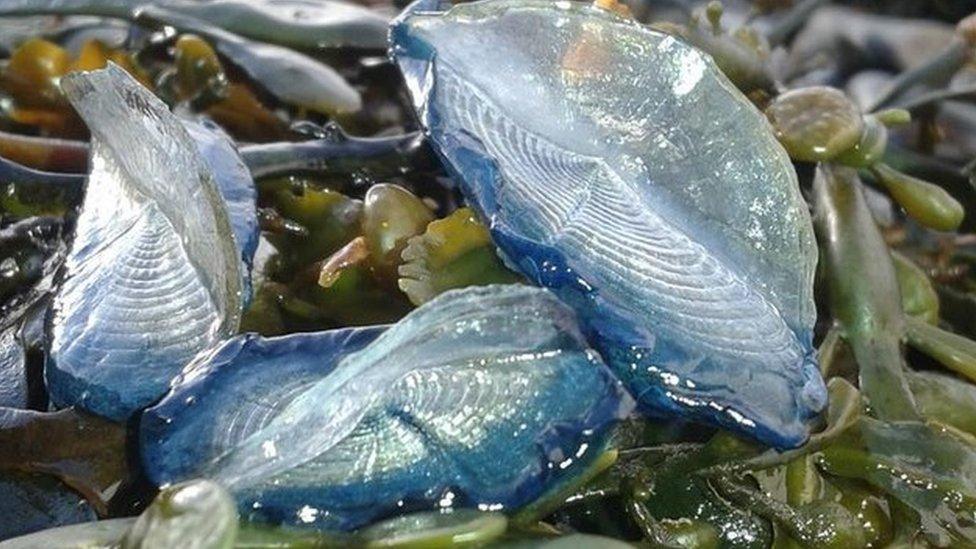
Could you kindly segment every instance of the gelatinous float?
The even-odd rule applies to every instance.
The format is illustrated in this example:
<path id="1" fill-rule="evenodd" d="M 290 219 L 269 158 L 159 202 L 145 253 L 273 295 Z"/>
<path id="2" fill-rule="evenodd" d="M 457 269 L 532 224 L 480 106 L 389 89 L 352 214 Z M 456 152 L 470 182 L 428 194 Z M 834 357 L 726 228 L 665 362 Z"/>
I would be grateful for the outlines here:
<path id="1" fill-rule="evenodd" d="M 244 299 L 246 261 L 254 250 L 257 227 L 249 176 L 228 142 L 204 125 L 186 127 L 160 100 L 115 65 L 102 70 L 68 75 L 62 81 L 64 92 L 92 132 L 91 169 L 75 232 L 49 316 L 49 354 L 45 374 L 52 401 L 59 406 L 75 405 L 110 419 L 123 420 L 165 393 L 171 379 L 199 352 L 236 332 Z"/>
<path id="2" fill-rule="evenodd" d="M 146 410 L 141 420 L 140 451 L 144 470 L 150 480 L 160 486 L 195 477 L 215 478 L 235 495 L 243 518 L 345 531 L 395 513 L 451 506 L 510 511 L 582 472 L 601 451 L 608 427 L 631 410 L 633 401 L 580 335 L 573 312 L 546 290 L 524 286 L 489 286 L 448 292 L 412 312 L 392 327 L 357 328 L 271 338 L 249 335 L 237 336 L 190 366 L 160 403 Z"/>
<path id="3" fill-rule="evenodd" d="M 536 283 L 551 289 L 578 313 L 588 338 L 648 413 L 684 416 L 716 423 L 781 447 L 799 445 L 808 437 L 807 420 L 823 408 L 827 393 L 816 367 L 811 341 L 814 321 L 813 280 L 817 254 L 810 218 L 789 159 L 774 137 L 765 119 L 703 53 L 675 38 L 586 4 L 540 0 L 501 0 L 463 4 L 438 12 L 436 3 L 425 0 L 413 5 L 392 25 L 391 48 L 433 144 L 468 199 L 490 226 L 494 241 L 512 265 Z"/>

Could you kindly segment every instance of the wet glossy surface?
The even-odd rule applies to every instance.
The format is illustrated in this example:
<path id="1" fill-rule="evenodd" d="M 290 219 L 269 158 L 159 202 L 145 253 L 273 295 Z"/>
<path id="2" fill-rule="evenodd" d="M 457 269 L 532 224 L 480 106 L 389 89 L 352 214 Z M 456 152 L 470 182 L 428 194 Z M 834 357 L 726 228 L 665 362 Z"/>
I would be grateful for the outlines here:
<path id="1" fill-rule="evenodd" d="M 265 339 L 255 336 L 238 336 L 189 369 L 166 398 L 143 415 L 140 437 L 143 466 L 150 480 L 161 485 L 200 475 L 215 479 L 234 492 L 244 518 L 332 529 L 351 529 L 396 512 L 454 506 L 503 511 L 523 505 L 578 471 L 600 450 L 606 429 L 633 406 L 616 380 L 582 340 L 571 312 L 546 291 L 523 286 L 491 286 L 450 292 L 424 305 L 381 334 L 382 328 L 333 331 Z"/>
<path id="2" fill-rule="evenodd" d="M 263 41 L 289 45 L 299 49 L 314 47 L 330 48 L 347 46 L 377 49 L 382 49 L 385 44 L 388 18 L 353 3 L 327 0 L 212 0 L 208 2 L 186 1 L 174 1 L 167 5 L 186 14 L 221 26 L 232 32 Z"/>
<path id="3" fill-rule="evenodd" d="M 812 282 L 817 254 L 810 219 L 789 160 L 760 113 L 724 78 L 707 57 L 676 39 L 580 3 L 536 1 L 494 1 L 458 5 L 445 14 L 424 12 L 430 6 L 418 3 L 393 26 L 391 47 L 434 145 L 459 180 L 466 196 L 490 225 L 494 241 L 514 265 L 536 283 L 551 288 L 580 315 L 588 337 L 649 413 L 678 414 L 717 423 L 779 446 L 795 446 L 807 439 L 807 420 L 824 406 L 826 393 L 815 364 L 811 342 L 815 311 Z"/>
<path id="4" fill-rule="evenodd" d="M 165 105 L 119 68 L 113 65 L 105 70 L 74 74 L 61 80 L 65 93 L 93 133 L 92 167 L 75 234 L 49 318 L 50 354 L 45 373 L 52 401 L 59 406 L 75 405 L 111 419 L 123 420 L 164 393 L 170 380 L 196 353 L 236 331 L 240 316 L 243 281 L 239 251 L 214 176 L 187 131 Z"/>
<path id="5" fill-rule="evenodd" d="M 253 78 L 262 83 L 265 88 L 284 102 L 324 113 L 355 112 L 363 106 L 358 92 L 336 70 L 298 51 L 263 42 L 249 40 L 187 15 L 183 12 L 153 5 L 144 5 L 137 10 L 139 20 L 174 26 L 182 31 L 198 34 L 213 42 L 215 48 Z"/>
<path id="6" fill-rule="evenodd" d="M 381 50 L 385 45 L 388 18 L 357 4 L 330 0 L 160 0 L 149 2 L 143 0 L 6 0 L 0 7 L 0 15 L 20 15 L 40 13 L 71 14 L 95 14 L 118 18 L 132 17 L 135 10 L 148 4 L 159 5 L 193 18 L 222 28 L 233 33 L 260 41 L 286 45 L 299 49 L 354 47 Z"/>

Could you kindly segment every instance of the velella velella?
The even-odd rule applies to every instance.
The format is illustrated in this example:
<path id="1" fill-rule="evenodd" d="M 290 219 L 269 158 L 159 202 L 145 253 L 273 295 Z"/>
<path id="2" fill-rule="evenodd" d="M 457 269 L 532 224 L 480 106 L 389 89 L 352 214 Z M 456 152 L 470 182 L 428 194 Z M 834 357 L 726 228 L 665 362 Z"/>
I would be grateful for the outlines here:
<path id="1" fill-rule="evenodd" d="M 199 476 L 215 479 L 234 493 L 243 518 L 345 531 L 396 512 L 453 506 L 498 510 L 518 508 L 581 471 L 601 450 L 608 427 L 631 410 L 632 400 L 581 337 L 572 311 L 545 289 L 511 285 L 451 290 L 419 308 L 391 327 L 349 329 L 264 339 L 253 335 L 237 336 L 189 365 L 165 398 L 142 414 L 139 436 L 142 466 L 149 480 L 160 486 Z"/>
<path id="2" fill-rule="evenodd" d="M 362 349 L 384 331 L 385 326 L 334 330 L 320 333 L 301 333 L 267 339 L 255 334 L 243 334 L 230 339 L 210 353 L 198 358 L 173 382 L 174 389 L 162 400 L 143 414 L 140 429 L 142 454 L 147 476 L 156 484 L 164 484 L 173 479 L 192 478 L 197 471 L 216 456 L 251 434 L 267 420 L 263 416 L 273 411 L 333 370 L 342 356 Z M 230 415 L 239 416 L 242 433 L 236 433 L 214 420 Z M 275 382 L 270 384 L 262 374 L 274 374 Z M 248 421 L 248 414 L 253 414 L 255 419 Z"/>
<path id="3" fill-rule="evenodd" d="M 649 414 L 679 414 L 716 423 L 781 447 L 800 445 L 808 436 L 808 419 L 823 408 L 827 395 L 813 356 L 812 330 L 816 315 L 812 284 L 817 254 L 811 222 L 790 161 L 759 112 L 723 76 L 709 57 L 679 40 L 594 7 L 570 2 L 495 0 L 458 5 L 445 12 L 427 11 L 432 2 L 417 3 L 392 25 L 391 47 L 431 141 L 469 200 L 490 226 L 494 242 L 512 265 L 536 283 L 549 288 L 577 311 L 588 338 Z"/>
<path id="4" fill-rule="evenodd" d="M 103 70 L 67 75 L 61 82 L 66 95 L 92 133 L 91 170 L 73 238 L 49 316 L 49 345 L 45 374 L 52 402 L 60 406 L 76 405 L 110 419 L 123 420 L 164 393 L 170 380 L 195 354 L 235 332 L 241 315 L 243 280 L 242 256 L 214 173 L 215 159 L 205 160 L 187 129 L 160 100 L 115 65 Z"/>

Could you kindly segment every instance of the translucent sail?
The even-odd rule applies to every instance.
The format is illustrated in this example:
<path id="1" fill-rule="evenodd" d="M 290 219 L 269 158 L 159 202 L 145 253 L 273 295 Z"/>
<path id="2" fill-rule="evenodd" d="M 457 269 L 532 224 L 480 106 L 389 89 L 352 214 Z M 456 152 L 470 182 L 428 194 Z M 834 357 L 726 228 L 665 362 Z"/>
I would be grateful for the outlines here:
<path id="1" fill-rule="evenodd" d="M 49 360 L 45 372 L 52 400 L 60 406 L 76 405 L 103 416 L 122 421 L 163 394 L 171 380 L 194 355 L 236 331 L 241 313 L 243 281 L 241 255 L 213 172 L 183 125 L 160 100 L 115 65 L 103 70 L 69 75 L 62 80 L 64 92 L 92 132 L 91 171 L 74 236 L 51 311 Z"/>
<path id="2" fill-rule="evenodd" d="M 420 307 L 391 328 L 367 328 L 275 337 L 239 336 L 192 365 L 165 398 L 143 415 L 140 437 L 141 455 L 149 479 L 160 485 L 201 476 L 218 480 L 235 494 L 243 516 L 258 520 L 348 530 L 393 513 L 437 506 L 458 506 L 497 510 L 517 508 L 581 471 L 601 450 L 608 427 L 632 409 L 632 400 L 581 337 L 572 312 L 546 290 L 522 286 L 490 286 L 449 292 Z"/>
<path id="3" fill-rule="evenodd" d="M 497 0 L 459 5 L 446 12 L 427 12 L 417 4 L 393 25 L 391 47 L 433 143 L 468 198 L 490 226 L 495 243 L 517 269 L 576 308 L 590 340 L 649 413 L 678 414 L 721 424 L 778 446 L 795 446 L 807 439 L 807 419 L 823 408 L 827 396 L 812 355 L 812 330 L 815 319 L 812 286 L 817 254 L 810 218 L 790 162 L 759 112 L 732 86 L 707 56 L 681 41 L 588 5 L 566 2 Z"/>

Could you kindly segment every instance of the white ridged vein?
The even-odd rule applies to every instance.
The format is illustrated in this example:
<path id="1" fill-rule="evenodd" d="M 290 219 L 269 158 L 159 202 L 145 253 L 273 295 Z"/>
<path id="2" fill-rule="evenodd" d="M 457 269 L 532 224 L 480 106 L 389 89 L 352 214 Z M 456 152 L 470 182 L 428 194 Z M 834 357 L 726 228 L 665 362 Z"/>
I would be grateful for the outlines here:
<path id="1" fill-rule="evenodd" d="M 485 94 L 456 75 L 443 58 L 436 66 L 438 103 L 454 109 L 440 113 L 447 127 L 462 127 L 480 141 L 505 177 L 495 196 L 505 216 L 529 227 L 529 237 L 563 251 L 587 269 L 583 274 L 590 284 L 599 288 L 603 297 L 638 317 L 644 317 L 651 330 L 683 339 L 685 346 L 730 361 L 742 360 L 800 366 L 804 353 L 778 309 L 712 253 L 646 206 L 635 186 L 642 182 L 625 180 L 602 159 L 570 151 L 522 128 Z"/>
<path id="2" fill-rule="evenodd" d="M 70 75 L 63 83 L 67 95 L 92 132 L 92 167 L 71 250 L 66 260 L 62 286 L 54 300 L 52 353 L 59 367 L 74 374 L 83 369 L 88 382 L 95 382 L 110 372 L 98 369 L 102 363 L 165 381 L 200 350 L 236 330 L 240 315 L 242 274 L 226 212 L 212 176 L 185 129 L 166 106 L 119 68 L 111 64 L 106 70 Z M 141 370 L 147 365 L 169 366 L 158 372 Z"/>
<path id="3" fill-rule="evenodd" d="M 579 366 L 562 368 L 560 348 L 552 348 L 559 340 L 558 315 L 565 313 L 550 294 L 532 288 L 507 287 L 503 292 L 485 288 L 462 296 L 448 294 L 418 309 L 363 350 L 342 360 L 332 372 L 289 402 L 279 401 L 276 412 L 264 420 L 265 425 L 214 458 L 205 473 L 239 492 L 263 487 L 357 484 L 418 465 L 465 468 L 453 455 L 462 449 L 476 451 L 489 441 L 518 434 L 520 423 L 543 422 L 566 415 L 561 408 L 578 409 L 579 402 L 547 402 L 528 405 L 553 383 L 582 386 L 573 375 L 592 376 Z M 491 480 L 510 473 L 510 463 L 499 463 L 497 472 L 488 467 L 463 473 L 490 486 Z M 272 443 L 279 453 L 271 457 L 260 450 Z M 600 399 L 600 394 L 585 394 L 580 399 Z"/>

